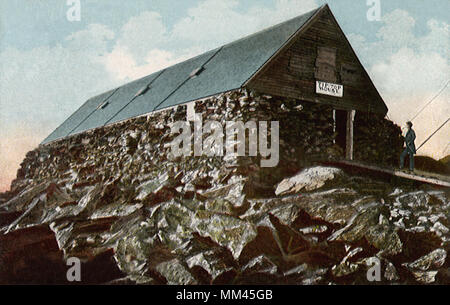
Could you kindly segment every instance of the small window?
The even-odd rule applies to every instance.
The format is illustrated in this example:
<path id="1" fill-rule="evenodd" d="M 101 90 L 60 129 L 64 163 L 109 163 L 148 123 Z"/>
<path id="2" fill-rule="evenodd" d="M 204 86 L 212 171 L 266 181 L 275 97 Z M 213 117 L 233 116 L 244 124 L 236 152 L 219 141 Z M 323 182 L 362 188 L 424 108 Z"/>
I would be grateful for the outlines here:
<path id="1" fill-rule="evenodd" d="M 347 63 L 342 63 L 341 65 L 341 69 L 340 74 L 342 83 L 347 84 L 357 84 L 362 81 L 361 80 L 361 75 L 359 71 L 357 66 Z"/>
<path id="2" fill-rule="evenodd" d="M 203 66 L 198 68 L 197 68 L 190 73 L 189 77 L 192 78 L 193 78 L 199 75 L 200 73 L 204 71 L 204 67 Z"/>
<path id="3" fill-rule="evenodd" d="M 315 65 L 316 66 L 315 73 L 315 79 L 334 83 L 337 82 L 336 59 L 337 57 L 337 49 L 333 48 L 321 47 L 317 47 L 317 55 Z"/>

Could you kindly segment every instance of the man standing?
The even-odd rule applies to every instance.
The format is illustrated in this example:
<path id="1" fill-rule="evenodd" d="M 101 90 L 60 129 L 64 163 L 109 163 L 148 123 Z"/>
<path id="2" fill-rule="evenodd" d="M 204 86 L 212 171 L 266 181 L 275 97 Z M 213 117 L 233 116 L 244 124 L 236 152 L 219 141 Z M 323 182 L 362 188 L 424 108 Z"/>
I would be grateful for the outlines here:
<path id="1" fill-rule="evenodd" d="M 412 128 L 413 124 L 409 121 L 407 122 L 408 130 L 406 134 L 405 139 L 406 146 L 400 157 L 400 169 L 403 169 L 404 164 L 404 160 L 407 154 L 408 155 L 409 155 L 410 164 L 409 169 L 410 167 L 410 171 L 414 171 L 414 154 L 416 154 L 416 150 L 415 146 L 414 141 L 416 137 L 414 130 Z"/>

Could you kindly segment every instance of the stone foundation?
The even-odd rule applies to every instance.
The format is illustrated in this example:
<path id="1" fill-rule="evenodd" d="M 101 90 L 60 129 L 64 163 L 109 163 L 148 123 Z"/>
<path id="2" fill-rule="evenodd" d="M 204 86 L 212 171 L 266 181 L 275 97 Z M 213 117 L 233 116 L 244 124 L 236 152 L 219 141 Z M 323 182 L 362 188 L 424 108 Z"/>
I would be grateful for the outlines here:
<path id="1" fill-rule="evenodd" d="M 176 135 L 171 135 L 169 123 L 186 120 L 186 106 L 180 106 L 167 110 L 132 119 L 116 124 L 99 128 L 42 146 L 28 153 L 12 185 L 12 192 L 17 191 L 29 184 L 37 184 L 42 181 L 55 180 L 61 185 L 66 184 L 76 189 L 94 185 L 100 182 L 117 181 L 131 189 L 138 186 L 142 178 L 156 177 L 165 172 L 183 177 L 184 187 L 206 189 L 214 185 L 225 185 L 232 176 L 248 178 L 248 192 L 254 193 L 271 191 L 277 182 L 315 161 L 343 158 L 343 149 L 334 143 L 332 107 L 289 99 L 261 95 L 241 89 L 196 102 L 195 106 L 196 112 L 202 114 L 203 121 L 214 120 L 225 126 L 227 121 L 269 121 L 279 121 L 280 154 L 278 166 L 271 168 L 261 168 L 261 157 L 205 157 L 207 156 L 170 158 L 170 144 Z M 398 158 L 399 137 L 400 130 L 389 121 L 372 115 L 369 125 L 365 120 L 365 115 L 358 115 L 355 124 L 355 159 L 373 162 L 391 163 Z M 396 139 L 397 143 L 392 144 L 392 139 Z M 246 148 L 248 154 L 248 134 Z M 371 140 L 370 146 L 365 144 Z"/>

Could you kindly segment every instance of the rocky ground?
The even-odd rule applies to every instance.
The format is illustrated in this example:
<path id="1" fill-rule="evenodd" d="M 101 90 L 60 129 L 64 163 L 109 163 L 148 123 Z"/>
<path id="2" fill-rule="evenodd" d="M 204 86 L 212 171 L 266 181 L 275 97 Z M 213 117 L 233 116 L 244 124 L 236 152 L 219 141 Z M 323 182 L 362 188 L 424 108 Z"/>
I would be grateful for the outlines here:
<path id="1" fill-rule="evenodd" d="M 141 180 L 138 186 L 128 187 L 117 182 L 76 187 L 68 183 L 63 185 L 48 181 L 27 187 L 10 198 L 4 195 L 0 210 L 0 283 L 66 283 L 67 257 L 79 257 L 82 261 L 82 283 L 149 284 L 366 284 L 374 283 L 393 284 L 450 284 L 450 209 L 449 190 L 389 183 L 364 177 L 350 176 L 338 168 L 315 166 L 305 169 L 274 186 L 276 196 L 247 197 L 248 178 L 235 176 L 219 187 L 189 188 L 183 183 L 187 178 L 170 171 L 157 177 Z M 375 257 L 380 263 L 381 282 L 368 282 L 367 271 L 374 266 Z"/>
<path id="2" fill-rule="evenodd" d="M 39 147 L 27 154 L 9 191 L 0 195 L 0 283 L 67 283 L 67 259 L 77 256 L 82 262 L 81 283 L 154 284 L 368 284 L 367 273 L 379 259 L 381 283 L 450 283 L 449 242 L 450 215 L 449 191 L 374 179 L 344 172 L 338 168 L 318 166 L 317 160 L 330 161 L 342 158 L 343 151 L 334 141 L 332 110 L 330 106 L 262 95 L 243 89 L 222 94 L 196 103 L 195 110 L 205 120 L 216 120 L 223 125 L 230 120 L 280 121 L 280 163 L 274 168 L 260 167 L 260 157 L 238 157 L 230 155 L 211 157 L 175 157 L 170 155 L 170 144 L 175 136 L 170 133 L 170 123 L 186 119 L 186 106 L 181 106 L 93 130 Z M 395 164 L 402 147 L 400 128 L 382 117 L 366 114 L 355 119 L 355 155 L 359 160 L 380 164 Z M 364 120 L 370 120 L 372 129 L 365 128 Z"/>

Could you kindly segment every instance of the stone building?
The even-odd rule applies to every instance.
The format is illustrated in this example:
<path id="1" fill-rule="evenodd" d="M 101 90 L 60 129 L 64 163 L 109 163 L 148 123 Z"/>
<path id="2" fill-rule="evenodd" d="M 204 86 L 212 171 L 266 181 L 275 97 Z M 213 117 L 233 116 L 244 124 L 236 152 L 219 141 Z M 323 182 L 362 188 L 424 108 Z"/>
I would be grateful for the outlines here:
<path id="1" fill-rule="evenodd" d="M 269 97 L 273 107 L 276 99 L 284 107 L 289 99 L 293 108 L 302 104 L 305 111 L 319 111 L 321 116 L 331 120 L 329 125 L 316 119 L 312 113 L 311 122 L 305 122 L 309 126 L 315 126 L 319 129 L 325 126 L 330 127 L 323 131 L 329 139 L 328 144 L 340 148 L 347 159 L 353 159 L 355 155 L 372 162 L 392 162 L 396 150 L 391 154 L 387 154 L 385 144 L 392 147 L 392 130 L 397 131 L 393 125 L 383 121 L 388 109 L 384 102 L 342 31 L 328 6 L 325 5 L 315 10 L 277 25 L 152 74 L 92 98 L 85 103 L 41 143 L 47 144 L 83 133 L 159 111 L 168 111 L 180 105 L 187 105 L 188 111 L 193 109 L 194 103 L 216 98 L 222 94 L 244 89 L 248 92 Z M 325 136 L 310 129 L 313 135 L 303 133 L 299 124 L 295 126 L 284 121 L 284 125 L 294 129 L 293 137 L 298 138 Z M 311 141 L 305 144 L 305 150 L 313 151 L 315 146 Z M 392 128 L 380 136 L 380 126 Z M 378 147 L 370 147 L 370 142 L 379 143 Z M 303 159 L 311 155 L 307 153 L 298 158 Z M 353 137 L 359 139 L 360 148 Z M 355 119 L 361 126 L 354 126 Z M 324 151 L 322 146 L 315 151 Z M 220 107 L 217 103 L 209 107 Z M 258 116 L 250 115 L 249 120 Z M 386 133 L 389 140 L 385 143 Z M 315 109 L 313 104 L 321 106 Z M 374 128 L 367 128 L 368 124 Z M 398 137 L 394 136 L 397 143 Z"/>

